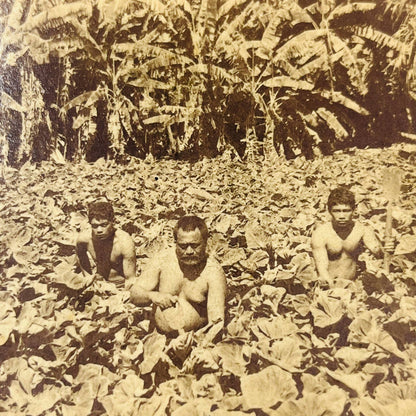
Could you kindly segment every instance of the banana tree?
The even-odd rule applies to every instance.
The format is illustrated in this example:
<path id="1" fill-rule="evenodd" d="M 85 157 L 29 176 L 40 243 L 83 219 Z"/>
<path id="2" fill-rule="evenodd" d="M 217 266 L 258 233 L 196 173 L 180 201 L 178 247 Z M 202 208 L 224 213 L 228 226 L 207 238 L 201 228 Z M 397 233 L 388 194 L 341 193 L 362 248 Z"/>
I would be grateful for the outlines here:
<path id="1" fill-rule="evenodd" d="M 286 156 L 293 157 L 300 152 L 308 156 L 313 156 L 313 148 L 318 145 L 323 151 L 329 151 L 338 145 L 347 142 L 357 131 L 355 119 L 368 116 L 369 112 L 363 104 L 363 97 L 367 91 L 365 76 L 366 59 L 360 56 L 361 46 L 349 37 L 347 30 L 355 15 L 367 15 L 375 9 L 375 3 L 346 3 L 324 1 L 308 3 L 302 7 L 296 2 L 283 0 L 273 4 L 263 4 L 263 15 L 268 17 L 260 41 L 255 42 L 254 57 L 256 70 L 255 89 L 266 103 L 265 108 L 273 125 L 275 146 L 283 146 Z"/>
<path id="2" fill-rule="evenodd" d="M 226 134 L 230 126 L 237 126 L 242 130 L 246 130 L 250 120 L 244 119 L 241 124 L 238 112 L 232 115 L 228 110 L 231 103 L 237 103 L 245 84 L 250 81 L 250 71 L 245 50 L 240 48 L 242 41 L 241 31 L 246 25 L 250 25 L 250 20 L 259 2 L 246 0 L 229 0 L 221 3 L 215 0 L 206 1 L 168 0 L 162 12 L 167 20 L 166 31 L 170 44 L 169 49 L 175 53 L 166 57 L 158 57 L 148 62 L 147 67 L 151 72 L 153 78 L 166 82 L 166 74 L 174 80 L 174 87 L 165 91 L 163 104 L 144 123 L 161 126 L 170 138 L 171 153 L 182 153 L 187 150 L 197 154 L 214 155 L 229 142 L 232 142 L 232 135 Z"/>

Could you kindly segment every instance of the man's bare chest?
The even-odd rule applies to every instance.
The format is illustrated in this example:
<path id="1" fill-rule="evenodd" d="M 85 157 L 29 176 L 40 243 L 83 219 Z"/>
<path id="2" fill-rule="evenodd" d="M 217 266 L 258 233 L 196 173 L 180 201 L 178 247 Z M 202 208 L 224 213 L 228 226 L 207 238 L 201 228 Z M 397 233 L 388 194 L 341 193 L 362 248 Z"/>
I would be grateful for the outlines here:
<path id="1" fill-rule="evenodd" d="M 179 269 L 164 270 L 160 277 L 160 291 L 184 297 L 186 299 L 191 302 L 195 302 L 200 303 L 206 300 L 208 289 L 208 284 L 207 279 L 204 273 L 202 273 L 197 277 L 191 280 L 185 277 L 182 271 Z"/>
<path id="2" fill-rule="evenodd" d="M 328 234 L 326 244 L 327 249 L 329 254 L 337 255 L 343 253 L 350 254 L 354 254 L 360 248 L 362 240 L 362 234 L 359 229 L 355 229 L 345 238 L 341 238 L 333 229 Z"/>
<path id="3" fill-rule="evenodd" d="M 111 244 L 94 244 L 91 240 L 87 247 L 88 252 L 96 264 L 101 263 L 117 264 L 122 260 L 122 255 L 121 250 L 116 242 L 112 242 Z"/>

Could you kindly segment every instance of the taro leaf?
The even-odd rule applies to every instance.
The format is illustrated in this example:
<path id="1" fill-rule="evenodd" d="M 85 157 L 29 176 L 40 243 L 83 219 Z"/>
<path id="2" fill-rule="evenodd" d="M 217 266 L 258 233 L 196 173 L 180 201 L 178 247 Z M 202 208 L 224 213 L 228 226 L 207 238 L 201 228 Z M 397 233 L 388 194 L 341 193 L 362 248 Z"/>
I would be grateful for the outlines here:
<path id="1" fill-rule="evenodd" d="M 193 333 L 191 332 L 187 332 L 180 334 L 171 340 L 166 351 L 172 359 L 179 359 L 182 364 L 189 355 L 191 351 L 194 340 Z"/>
<path id="2" fill-rule="evenodd" d="M 226 214 L 221 214 L 211 227 L 212 228 L 216 231 L 222 234 L 226 234 L 230 229 L 231 228 L 235 228 L 238 223 L 238 219 L 234 216 Z"/>
<path id="3" fill-rule="evenodd" d="M 16 316 L 14 310 L 8 303 L 4 302 L 0 302 L 0 345 L 4 345 L 8 340 L 13 330 L 15 329 L 17 321 Z"/>
<path id="4" fill-rule="evenodd" d="M 13 257 L 14 259 L 17 263 L 27 267 L 31 264 L 35 264 L 39 261 L 40 257 L 40 253 L 35 247 L 31 246 L 25 246 L 23 247 L 22 247 L 17 250 L 13 250 Z"/>
<path id="5" fill-rule="evenodd" d="M 193 336 L 194 339 L 199 346 L 204 346 L 208 345 L 216 340 L 223 331 L 224 323 L 223 321 L 220 321 L 216 323 L 211 323 L 200 329 L 196 331 Z"/>
<path id="6" fill-rule="evenodd" d="M 192 393 L 195 398 L 199 397 L 203 397 L 208 398 L 215 402 L 220 401 L 223 397 L 223 393 L 217 376 L 212 373 L 208 373 L 210 374 L 205 374 L 200 378 L 192 383 L 191 387 Z"/>
<path id="7" fill-rule="evenodd" d="M 406 360 L 406 356 L 403 352 L 399 350 L 395 341 L 388 333 L 377 325 L 373 311 L 368 311 L 362 314 L 362 316 L 355 318 L 353 322 L 349 325 L 350 333 L 347 339 L 351 342 L 355 342 L 372 344 L 387 352 L 391 353 L 402 359 Z"/>
<path id="8" fill-rule="evenodd" d="M 257 373 L 241 377 L 241 389 L 245 405 L 245 409 L 266 408 L 273 406 L 280 401 L 295 399 L 298 393 L 295 382 L 290 374 L 278 367 L 273 365 L 266 368 Z"/>
<path id="9" fill-rule="evenodd" d="M 328 369 L 325 369 L 326 374 L 338 385 L 343 388 L 344 388 L 354 396 L 363 397 L 367 390 L 367 386 L 369 382 L 372 377 L 369 375 L 361 373 L 353 374 L 346 374 L 340 371 L 332 371 Z"/>
<path id="10" fill-rule="evenodd" d="M 90 386 L 90 390 L 92 393 L 92 397 L 96 398 L 97 397 L 99 398 L 104 396 L 107 394 L 109 385 L 112 383 L 114 377 L 112 375 L 109 370 L 102 366 L 95 364 L 88 364 L 79 366 L 79 371 L 77 376 L 74 381 L 77 383 L 88 383 Z"/>
<path id="11" fill-rule="evenodd" d="M 9 390 L 10 396 L 13 402 L 16 403 L 19 408 L 21 408 L 29 403 L 30 399 L 31 396 L 27 394 L 21 386 L 18 380 L 13 380 L 9 386 Z"/>
<path id="12" fill-rule="evenodd" d="M 87 416 L 91 415 L 91 411 L 94 403 L 95 398 L 92 383 L 90 382 L 85 382 L 81 387 L 72 397 L 72 404 L 62 404 L 62 412 L 63 416 Z"/>
<path id="13" fill-rule="evenodd" d="M 8 235 L 9 241 L 9 246 L 12 251 L 15 252 L 19 251 L 22 247 L 26 245 L 31 241 L 32 237 L 32 230 L 28 227 L 25 226 L 20 228 L 16 230 L 11 230 L 10 234 Z"/>
<path id="14" fill-rule="evenodd" d="M 293 416 L 297 415 L 320 416 L 340 416 L 343 412 L 347 398 L 347 396 L 339 389 L 333 387 L 326 392 L 322 394 L 307 393 L 303 395 L 303 397 L 295 401 L 293 400 L 283 402 L 281 406 L 276 410 L 270 412 L 269 416 Z"/>
<path id="15" fill-rule="evenodd" d="M 313 264 L 310 256 L 306 253 L 299 253 L 294 256 L 290 263 L 288 267 L 294 267 L 296 271 L 295 272 L 296 277 L 302 282 L 308 282 L 317 280 L 317 275 L 315 271 L 315 268 Z"/>
<path id="16" fill-rule="evenodd" d="M 321 328 L 325 328 L 334 324 L 340 321 L 344 315 L 346 311 L 343 302 L 336 298 L 329 297 L 323 292 L 321 292 L 315 301 L 311 304 L 310 310 L 313 316 L 315 326 Z"/>
<path id="17" fill-rule="evenodd" d="M 30 403 L 25 410 L 26 414 L 31 415 L 39 415 L 50 409 L 61 399 L 61 395 L 58 389 L 54 387 L 50 387 L 41 392 L 42 393 L 37 394 L 32 398 Z"/>
<path id="18" fill-rule="evenodd" d="M 307 373 L 303 373 L 301 376 L 301 381 L 303 385 L 303 395 L 312 393 L 315 394 L 323 394 L 332 389 L 338 389 L 337 387 L 329 385 L 327 378 L 323 373 L 319 373 L 314 375 Z"/>
<path id="19" fill-rule="evenodd" d="M 217 362 L 218 358 L 214 353 L 212 349 L 204 347 L 196 346 L 192 351 L 190 355 L 184 364 L 183 369 L 184 373 L 190 373 L 198 375 L 216 371 L 219 369 Z"/>
<path id="20" fill-rule="evenodd" d="M 140 340 L 137 343 L 133 344 L 128 344 L 125 349 L 120 350 L 120 355 L 122 360 L 125 365 L 129 364 L 137 360 L 139 356 L 143 353 L 143 345 Z"/>
<path id="21" fill-rule="evenodd" d="M 261 337 L 265 335 L 274 340 L 283 338 L 289 336 L 299 331 L 297 325 L 292 322 L 290 318 L 285 318 L 281 316 L 277 316 L 271 320 L 268 318 L 260 318 L 256 320 L 253 324 L 252 329 L 256 336 Z"/>
<path id="22" fill-rule="evenodd" d="M 31 368 L 26 368 L 19 370 L 17 373 L 16 379 L 19 381 L 20 385 L 27 394 L 30 394 L 34 386 L 35 387 L 38 383 L 38 382 L 42 381 L 42 377 L 35 371 Z"/>
<path id="23" fill-rule="evenodd" d="M 395 249 L 394 255 L 398 255 L 409 254 L 415 252 L 416 250 L 416 236 L 414 235 L 406 235 L 408 234 L 401 236 L 399 243 Z"/>
<path id="24" fill-rule="evenodd" d="M 295 296 L 290 295 L 286 298 L 287 302 L 300 316 L 305 317 L 310 311 L 311 306 L 310 305 L 310 297 L 306 295 L 300 294 Z"/>
<path id="25" fill-rule="evenodd" d="M 166 416 L 167 412 L 167 408 L 171 400 L 171 396 L 167 394 L 159 395 L 154 394 L 146 401 L 141 403 L 138 412 L 135 414 L 146 416 Z M 109 416 L 113 416 L 108 412 Z M 119 415 L 124 416 L 125 414 Z M 113 415 L 116 416 L 118 415 Z"/>
<path id="26" fill-rule="evenodd" d="M 246 374 L 246 368 L 247 362 L 244 358 L 243 354 L 244 346 L 237 344 L 226 343 L 222 342 L 224 343 L 217 344 L 215 348 L 215 352 L 220 359 L 220 365 L 225 372 L 228 372 L 237 376 L 240 377 Z"/>
<path id="27" fill-rule="evenodd" d="M 241 261 L 246 259 L 246 255 L 244 249 L 242 248 L 232 248 L 228 250 L 227 250 L 225 254 L 221 260 L 221 264 L 224 266 L 231 266 L 235 265 Z"/>
<path id="28" fill-rule="evenodd" d="M 340 364 L 340 368 L 345 369 L 348 374 L 363 367 L 363 364 L 369 360 L 374 353 L 373 351 L 368 351 L 367 349 L 348 347 L 342 347 L 335 353 L 335 357 Z"/>
<path id="29" fill-rule="evenodd" d="M 209 201 L 213 199 L 214 197 L 213 195 L 202 189 L 197 188 L 193 187 L 188 187 L 188 188 L 184 190 L 184 192 L 198 199 L 203 201 L 207 200 Z"/>
<path id="30" fill-rule="evenodd" d="M 205 398 L 197 398 L 190 401 L 173 411 L 172 416 L 210 416 L 211 414 L 212 400 Z"/>
<path id="31" fill-rule="evenodd" d="M 293 372 L 297 371 L 300 367 L 302 362 L 303 354 L 301 349 L 301 345 L 299 341 L 295 339 L 287 337 L 273 342 L 270 347 L 266 348 L 263 347 L 261 355 L 265 358 L 269 359 L 275 364 L 287 371 Z"/>
<path id="32" fill-rule="evenodd" d="M 270 238 L 264 230 L 256 221 L 252 221 L 247 223 L 244 229 L 248 249 L 256 249 L 260 248 L 265 249 L 271 244 Z"/>
<path id="33" fill-rule="evenodd" d="M 268 265 L 269 261 L 269 256 L 267 252 L 263 250 L 256 250 L 251 254 L 247 260 L 245 260 L 241 261 L 241 265 L 246 269 L 251 272 L 254 272 L 261 268 L 265 268 Z"/>
<path id="34" fill-rule="evenodd" d="M 140 364 L 140 368 L 141 374 L 147 374 L 151 372 L 156 364 L 164 357 L 163 350 L 166 344 L 166 336 L 154 332 L 143 339 L 143 343 L 144 355 L 142 363 Z"/>
<path id="35" fill-rule="evenodd" d="M 414 416 L 416 413 L 416 400 L 399 400 L 391 404 L 387 405 L 382 404 L 373 399 L 369 398 L 365 398 L 360 401 L 359 410 L 363 416 L 398 416 L 396 415 L 405 416 Z"/>
<path id="36" fill-rule="evenodd" d="M 390 382 L 383 383 L 377 386 L 374 392 L 374 397 L 379 403 L 387 405 L 396 402 L 396 401 L 405 399 L 416 400 L 416 380 L 405 380 L 407 381 L 402 381 L 397 384 Z"/>
<path id="37" fill-rule="evenodd" d="M 210 415 L 215 416 L 255 416 L 255 413 L 253 412 L 248 412 L 250 413 L 239 411 L 231 411 L 219 408 L 211 412 Z"/>
<path id="38" fill-rule="evenodd" d="M 14 358 L 6 359 L 1 365 L 1 369 L 0 374 L 4 373 L 7 376 L 12 376 L 16 374 L 17 374 L 17 372 L 28 368 L 28 364 L 25 357 L 12 357 Z"/>
<path id="39" fill-rule="evenodd" d="M 215 256 L 220 256 L 222 257 L 229 249 L 227 240 L 224 238 L 222 234 L 218 233 L 211 233 L 211 235 L 208 241 L 208 245 L 207 250 L 210 253 Z"/>
<path id="40" fill-rule="evenodd" d="M 135 398 L 140 397 L 148 391 L 144 387 L 144 381 L 138 376 L 133 374 L 129 374 L 126 378 L 122 380 L 116 385 L 114 389 L 113 394 L 118 397 L 120 401 L 130 398 Z"/>
<path id="41" fill-rule="evenodd" d="M 227 332 L 230 336 L 238 338 L 249 339 L 250 334 L 249 329 L 250 324 L 251 326 L 252 314 L 248 311 L 244 311 L 241 313 L 236 315 L 232 320 L 227 326 Z"/>
<path id="42" fill-rule="evenodd" d="M 282 287 L 275 287 L 267 284 L 263 284 L 260 288 L 261 294 L 265 297 L 272 299 L 278 303 L 279 304 L 282 300 L 286 293 L 286 289 Z"/>
<path id="43" fill-rule="evenodd" d="M 268 304 L 276 315 L 278 314 L 278 308 L 282 300 L 286 294 L 286 289 L 282 287 L 277 288 L 273 286 L 269 285 L 262 285 L 260 288 L 263 300 L 263 304 Z"/>
<path id="44" fill-rule="evenodd" d="M 403 317 L 416 322 L 416 300 L 414 297 L 404 296 L 400 298 L 400 310 L 398 311 L 402 316 Z"/>
<path id="45" fill-rule="evenodd" d="M 114 394 L 102 398 L 101 402 L 108 416 L 132 416 L 140 414 L 146 415 L 146 413 L 139 412 L 139 400 L 134 398 L 126 398 L 126 396 L 122 396 L 120 397 Z"/>

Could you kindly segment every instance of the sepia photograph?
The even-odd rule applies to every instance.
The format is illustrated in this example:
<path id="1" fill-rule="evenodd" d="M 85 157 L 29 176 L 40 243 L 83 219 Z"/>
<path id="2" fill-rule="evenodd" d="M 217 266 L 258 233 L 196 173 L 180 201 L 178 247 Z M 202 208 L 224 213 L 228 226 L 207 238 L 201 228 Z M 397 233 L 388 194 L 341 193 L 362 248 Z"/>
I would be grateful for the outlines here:
<path id="1" fill-rule="evenodd" d="M 0 0 L 0 416 L 416 416 L 416 0 Z"/>

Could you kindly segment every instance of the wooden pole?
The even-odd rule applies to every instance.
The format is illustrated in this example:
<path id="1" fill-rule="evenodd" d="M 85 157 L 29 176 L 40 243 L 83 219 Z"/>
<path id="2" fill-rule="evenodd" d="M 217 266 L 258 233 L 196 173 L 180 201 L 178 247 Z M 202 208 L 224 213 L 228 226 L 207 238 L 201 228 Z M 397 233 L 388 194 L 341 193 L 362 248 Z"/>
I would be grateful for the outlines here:
<path id="1" fill-rule="evenodd" d="M 384 195 L 388 202 L 387 206 L 386 215 L 385 243 L 392 235 L 392 213 L 393 201 L 398 200 L 400 193 L 402 171 L 398 168 L 394 167 L 390 167 L 385 169 L 383 173 L 383 187 Z M 385 272 L 388 273 L 391 260 L 391 254 L 384 251 L 384 258 L 383 267 Z"/>

